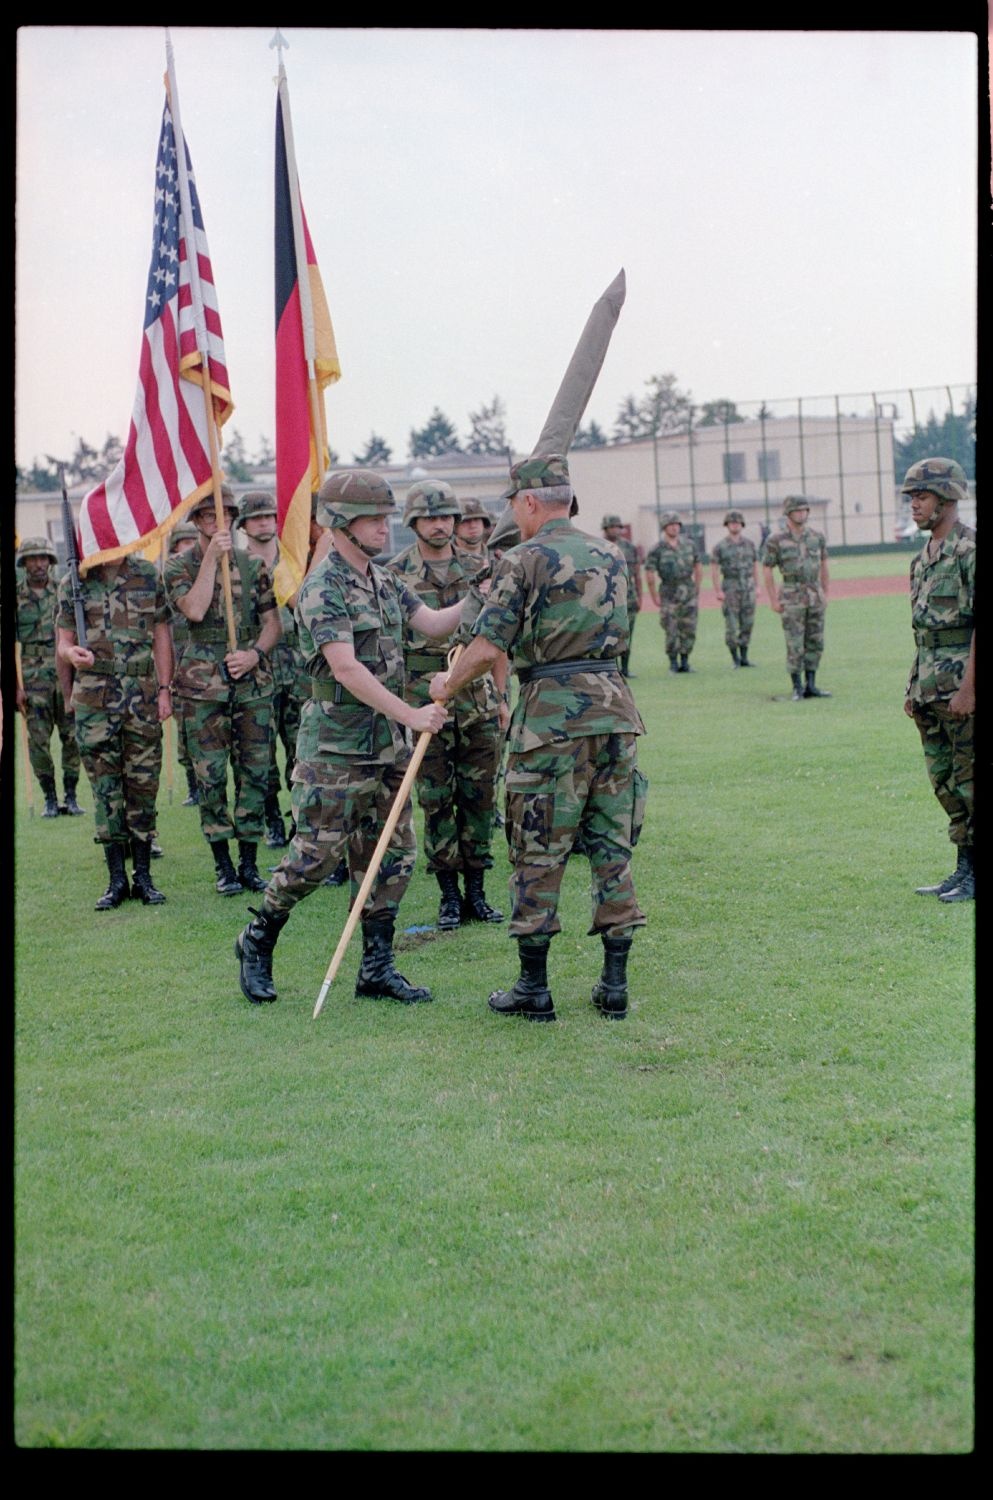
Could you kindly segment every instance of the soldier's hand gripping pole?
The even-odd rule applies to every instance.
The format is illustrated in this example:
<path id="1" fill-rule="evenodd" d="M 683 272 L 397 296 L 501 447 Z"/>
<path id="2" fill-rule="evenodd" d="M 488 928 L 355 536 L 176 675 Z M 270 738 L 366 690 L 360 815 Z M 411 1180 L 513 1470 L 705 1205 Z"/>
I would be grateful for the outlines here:
<path id="1" fill-rule="evenodd" d="M 383 829 L 328 968 L 314 1008 L 313 1019 L 319 1016 L 331 984 L 339 968 L 350 940 L 361 917 L 362 910 L 378 874 L 394 830 L 409 796 L 432 734 L 426 729 L 420 736 Z M 463 649 L 460 645 L 449 652 L 448 667 L 453 667 Z"/>

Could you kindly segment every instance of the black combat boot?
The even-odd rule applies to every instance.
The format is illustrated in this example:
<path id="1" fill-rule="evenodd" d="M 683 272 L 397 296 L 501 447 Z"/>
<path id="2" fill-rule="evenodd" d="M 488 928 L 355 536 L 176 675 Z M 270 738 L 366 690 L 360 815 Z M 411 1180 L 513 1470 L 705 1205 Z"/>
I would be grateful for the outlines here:
<path id="1" fill-rule="evenodd" d="M 187 807 L 199 805 L 199 791 L 195 773 L 191 767 L 186 767 L 185 772 L 186 776 L 188 793 L 182 804 Z"/>
<path id="2" fill-rule="evenodd" d="M 110 875 L 110 881 L 107 889 L 95 905 L 95 910 L 100 911 L 114 909 L 130 898 L 130 887 L 125 867 L 125 846 L 117 841 L 104 846 L 105 857 Z"/>
<path id="3" fill-rule="evenodd" d="M 461 926 L 462 906 L 457 874 L 453 871 L 437 871 L 435 875 L 442 893 L 436 924 L 439 930 L 452 930 Z"/>
<path id="4" fill-rule="evenodd" d="M 531 1021 L 550 1022 L 556 1019 L 552 999 L 547 982 L 547 965 L 548 943 L 518 938 L 521 973 L 511 989 L 492 992 L 487 1000 L 489 1008 L 500 1015 L 520 1015 Z"/>
<path id="5" fill-rule="evenodd" d="M 254 1004 L 273 1002 L 278 998 L 272 980 L 272 955 L 279 933 L 289 917 L 289 912 L 272 911 L 264 905 L 261 910 L 247 908 L 255 919 L 244 928 L 235 943 L 235 954 L 240 963 L 239 983 L 243 993 Z"/>
<path id="6" fill-rule="evenodd" d="M 748 658 L 748 648 L 747 644 L 742 644 L 739 648 L 740 665 L 743 667 L 754 667 L 755 664 L 751 663 Z"/>
<path id="7" fill-rule="evenodd" d="M 345 885 L 349 877 L 348 865 L 346 859 L 342 858 L 338 863 L 334 870 L 325 878 L 322 884 L 329 887 L 338 888 Z"/>
<path id="8" fill-rule="evenodd" d="M 808 669 L 806 672 L 806 683 L 803 695 L 805 698 L 818 697 L 828 698 L 833 695 L 828 691 L 818 688 L 815 681 L 815 671 Z"/>
<path id="9" fill-rule="evenodd" d="M 262 878 L 257 867 L 257 843 L 238 840 L 239 861 L 237 871 L 237 877 L 244 889 L 257 892 L 265 891 L 268 885 Z"/>
<path id="10" fill-rule="evenodd" d="M 505 919 L 503 913 L 491 907 L 486 900 L 484 890 L 484 871 L 479 869 L 466 871 L 464 877 L 465 893 L 461 903 L 461 917 L 463 921 L 478 921 L 497 924 Z"/>
<path id="11" fill-rule="evenodd" d="M 682 673 L 688 673 L 694 671 L 689 664 L 689 657 L 688 653 L 681 653 L 679 661 L 679 671 Z"/>
<path id="12" fill-rule="evenodd" d="M 669 661 L 669 669 L 671 673 L 679 673 L 680 669 L 676 656 L 670 656 Z"/>
<path id="13" fill-rule="evenodd" d="M 131 892 L 132 897 L 139 899 L 145 904 L 164 904 L 166 896 L 156 888 L 150 874 L 150 861 L 151 855 L 150 842 L 133 838 L 131 842 L 133 869 Z"/>
<path id="14" fill-rule="evenodd" d="M 735 646 L 730 646 L 729 648 L 734 667 L 737 668 L 742 664 L 739 655 L 738 648 Z"/>
<path id="15" fill-rule="evenodd" d="M 962 873 L 957 878 L 957 883 L 950 889 L 941 893 L 938 899 L 944 903 L 952 903 L 975 899 L 975 872 L 972 846 L 963 846 L 961 853 L 965 867 Z"/>
<path id="16" fill-rule="evenodd" d="M 938 883 L 916 889 L 916 894 L 927 895 L 942 895 L 954 889 L 971 867 L 971 849 L 959 845 L 957 856 L 957 864 L 955 870 Z"/>
<path id="17" fill-rule="evenodd" d="M 632 939 L 603 935 L 604 963 L 601 975 L 593 989 L 591 997 L 593 1005 L 605 1018 L 616 1019 L 625 1018 L 628 1012 L 628 997 L 626 972 L 628 955 L 632 945 Z"/>
<path id="18" fill-rule="evenodd" d="M 414 986 L 395 969 L 393 952 L 394 920 L 390 915 L 362 920 L 363 954 L 355 990 L 355 998 L 390 998 L 408 1004 L 432 1000 L 433 996 L 427 988 Z"/>
<path id="19" fill-rule="evenodd" d="M 64 780 L 64 800 L 60 811 L 65 814 L 73 816 L 84 815 L 85 810 L 80 807 L 76 798 L 77 780 L 66 776 Z"/>
<path id="20" fill-rule="evenodd" d="M 42 776 L 39 780 L 45 800 L 42 816 L 46 818 L 57 818 L 60 813 L 54 776 Z"/>
<path id="21" fill-rule="evenodd" d="M 277 794 L 270 794 L 265 798 L 264 811 L 267 828 L 265 836 L 265 842 L 268 848 L 282 848 L 286 846 L 287 840 Z"/>
<path id="22" fill-rule="evenodd" d="M 217 877 L 215 888 L 222 895 L 229 896 L 241 893 L 243 888 L 231 860 L 226 839 L 210 843 Z"/>
<path id="23" fill-rule="evenodd" d="M 794 672 L 790 674 L 793 687 L 792 697 L 792 701 L 802 701 L 805 696 L 801 672 Z"/>

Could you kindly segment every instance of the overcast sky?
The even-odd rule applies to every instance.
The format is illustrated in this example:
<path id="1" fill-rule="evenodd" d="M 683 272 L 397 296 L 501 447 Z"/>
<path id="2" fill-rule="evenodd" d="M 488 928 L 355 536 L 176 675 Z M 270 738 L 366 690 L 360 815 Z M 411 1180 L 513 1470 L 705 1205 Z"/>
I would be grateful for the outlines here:
<path id="1" fill-rule="evenodd" d="M 629 293 L 587 415 L 609 432 L 620 402 L 654 373 L 673 372 L 697 402 L 892 390 L 975 380 L 977 38 L 968 32 L 386 30 L 285 28 L 287 71 L 301 190 L 336 332 L 343 377 L 325 396 L 330 442 L 347 463 L 375 430 L 405 459 L 409 434 L 437 404 L 465 435 L 469 412 L 500 394 L 514 447 L 530 451 L 591 306 L 623 265 Z M 164 93 L 165 42 L 162 28 L 24 27 L 17 34 L 17 462 L 72 453 L 78 435 L 99 447 L 108 433 L 125 436 L 132 408 L 151 235 L 153 172 Z M 250 453 L 274 431 L 272 200 L 276 62 L 271 27 L 172 29 L 183 124 L 198 185 L 220 304 L 238 430 Z"/>

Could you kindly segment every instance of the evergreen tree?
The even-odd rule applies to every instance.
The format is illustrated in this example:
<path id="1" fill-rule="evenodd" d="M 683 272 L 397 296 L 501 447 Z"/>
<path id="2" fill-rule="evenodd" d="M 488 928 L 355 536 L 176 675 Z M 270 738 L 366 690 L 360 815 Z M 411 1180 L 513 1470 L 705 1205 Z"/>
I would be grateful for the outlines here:
<path id="1" fill-rule="evenodd" d="M 385 439 L 372 431 L 365 447 L 361 453 L 354 455 L 354 462 L 358 465 L 366 467 L 389 463 L 393 452 Z"/>
<path id="2" fill-rule="evenodd" d="M 505 423 L 506 410 L 503 401 L 496 394 L 489 405 L 484 403 L 478 412 L 469 412 L 469 419 L 471 428 L 466 447 L 467 452 L 477 454 L 504 454 L 512 446 L 507 437 Z"/>
<path id="3" fill-rule="evenodd" d="M 409 458 L 414 459 L 432 457 L 439 457 L 451 452 L 459 452 L 457 430 L 439 408 L 435 407 L 423 428 L 411 430 L 409 441 Z"/>

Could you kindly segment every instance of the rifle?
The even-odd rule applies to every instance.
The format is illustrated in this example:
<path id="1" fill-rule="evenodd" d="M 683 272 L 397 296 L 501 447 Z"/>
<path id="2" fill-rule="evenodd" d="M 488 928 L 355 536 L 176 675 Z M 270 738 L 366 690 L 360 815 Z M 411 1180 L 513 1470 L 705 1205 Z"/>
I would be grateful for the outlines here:
<path id="1" fill-rule="evenodd" d="M 74 521 L 65 484 L 64 466 L 60 470 L 62 498 L 62 512 L 63 532 L 66 549 L 67 570 L 70 582 L 70 594 L 73 602 L 76 630 L 77 644 L 83 648 L 88 649 L 82 591 L 79 570 L 79 558 Z"/>

